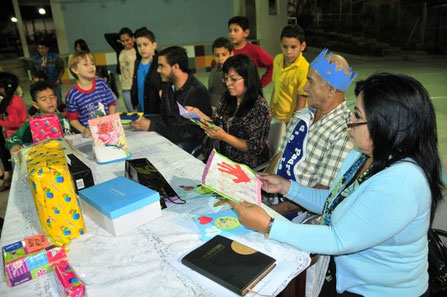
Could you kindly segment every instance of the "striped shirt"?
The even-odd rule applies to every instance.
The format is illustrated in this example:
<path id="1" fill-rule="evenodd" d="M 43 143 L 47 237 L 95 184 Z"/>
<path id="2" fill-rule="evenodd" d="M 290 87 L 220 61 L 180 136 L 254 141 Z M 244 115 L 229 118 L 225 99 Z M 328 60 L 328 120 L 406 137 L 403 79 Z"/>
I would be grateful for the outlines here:
<path id="1" fill-rule="evenodd" d="M 350 112 L 345 102 L 344 102 L 309 127 L 305 158 L 297 167 L 296 181 L 305 186 L 311 187 L 320 184 L 329 187 L 340 168 L 345 157 L 352 148 L 352 144 L 349 140 L 346 123 L 346 120 L 349 116 Z M 314 115 L 314 108 L 308 107 L 294 113 L 286 129 L 285 135 L 282 139 L 278 150 L 283 153 L 290 137 L 291 137 L 295 127 L 301 119 L 300 116 L 306 113 L 310 113 L 312 123 Z"/>
<path id="2" fill-rule="evenodd" d="M 111 90 L 105 81 L 96 77 L 93 81 L 93 87 L 89 90 L 81 89 L 78 84 L 75 84 L 73 88 L 68 91 L 66 97 L 67 113 L 68 111 L 67 118 L 70 120 L 78 120 L 84 127 L 89 127 L 88 120 L 96 117 L 96 110 L 98 110 L 98 103 L 101 102 L 104 106 L 106 114 L 109 114 L 109 106 L 116 105 L 116 101 Z"/>

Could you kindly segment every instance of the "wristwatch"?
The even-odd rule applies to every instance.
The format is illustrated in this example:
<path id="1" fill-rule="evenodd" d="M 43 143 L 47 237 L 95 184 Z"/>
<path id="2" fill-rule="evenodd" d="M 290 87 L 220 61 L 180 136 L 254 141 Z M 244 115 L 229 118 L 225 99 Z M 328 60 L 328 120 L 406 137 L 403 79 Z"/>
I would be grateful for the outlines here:
<path id="1" fill-rule="evenodd" d="M 270 220 L 266 229 L 265 235 L 264 233 L 266 239 L 269 238 L 269 235 L 273 224 L 275 219 L 273 218 L 275 217 L 270 217 Z"/>

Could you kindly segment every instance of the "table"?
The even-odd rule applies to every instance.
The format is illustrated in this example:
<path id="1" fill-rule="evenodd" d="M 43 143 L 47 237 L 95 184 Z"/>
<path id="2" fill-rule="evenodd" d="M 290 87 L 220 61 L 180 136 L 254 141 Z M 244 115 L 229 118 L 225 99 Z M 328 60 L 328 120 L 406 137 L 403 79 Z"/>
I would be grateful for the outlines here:
<path id="1" fill-rule="evenodd" d="M 94 223 L 88 216 L 84 216 L 87 230 L 86 234 L 74 240 L 69 246 L 69 261 L 87 286 L 88 297 L 104 296 L 237 296 L 231 292 L 184 266 L 179 262 L 182 256 L 202 243 L 197 231 L 178 225 L 189 215 L 211 213 L 207 198 L 202 198 L 188 201 L 183 205 L 168 204 L 168 208 L 162 211 L 162 217 L 120 236 L 115 237 Z M 180 185 L 198 185 L 205 165 L 155 132 L 125 131 L 129 148 L 135 158 L 146 157 L 155 165 L 177 192 Z M 271 240 L 266 240 L 257 231 L 235 239 L 271 256 L 277 260 L 277 266 L 253 289 L 263 294 L 276 295 L 284 289 L 290 281 L 310 265 L 309 255 L 287 245 Z M 6 213 L 2 236 L 0 242 L 1 246 L 20 240 L 27 236 L 41 232 L 27 177 L 20 177 L 19 171 L 15 169 Z M 3 273 L 0 280 L 0 296 L 57 296 L 54 280 L 52 274 L 25 283 L 13 288 L 7 287 Z M 92 168 L 96 184 L 124 174 L 124 162 L 101 165 L 96 164 L 92 157 L 91 141 L 75 137 L 72 142 L 85 156 L 87 165 Z M 250 293 L 245 296 L 256 296 Z"/>

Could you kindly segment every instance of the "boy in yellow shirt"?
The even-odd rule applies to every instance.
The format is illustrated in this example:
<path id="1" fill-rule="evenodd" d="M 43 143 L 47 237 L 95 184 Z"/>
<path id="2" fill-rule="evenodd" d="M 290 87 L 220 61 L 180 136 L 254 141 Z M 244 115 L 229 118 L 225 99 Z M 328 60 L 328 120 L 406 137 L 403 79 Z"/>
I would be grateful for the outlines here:
<path id="1" fill-rule="evenodd" d="M 309 67 L 307 60 L 303 57 L 302 52 L 306 47 L 305 37 L 303 29 L 297 25 L 289 25 L 284 27 L 281 33 L 281 49 L 282 53 L 277 55 L 274 59 L 273 76 L 274 87 L 272 93 L 272 97 L 270 102 L 270 106 L 272 113 L 275 118 L 289 122 L 294 112 L 305 107 L 307 101 L 306 94 L 303 89 L 307 81 L 307 75 Z"/>

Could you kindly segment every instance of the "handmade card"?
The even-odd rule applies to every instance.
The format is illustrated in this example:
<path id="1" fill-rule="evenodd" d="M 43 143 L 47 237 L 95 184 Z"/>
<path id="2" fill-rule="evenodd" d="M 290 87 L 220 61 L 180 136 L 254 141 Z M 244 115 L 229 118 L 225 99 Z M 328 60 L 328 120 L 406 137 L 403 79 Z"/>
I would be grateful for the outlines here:
<path id="1" fill-rule="evenodd" d="M 261 181 L 256 177 L 256 173 L 251 170 L 248 166 L 234 162 L 213 150 L 209 157 L 207 164 L 202 176 L 202 184 L 223 196 L 234 201 L 239 202 L 243 200 L 249 202 L 259 205 L 261 205 Z"/>
<path id="2" fill-rule="evenodd" d="M 192 111 L 193 112 L 188 112 L 181 104 L 177 102 L 179 110 L 180 115 L 185 118 L 190 120 L 197 125 L 205 125 L 209 127 L 211 127 L 216 130 L 220 129 L 222 128 L 216 125 L 211 121 L 209 121 L 201 117 L 196 112 Z"/>
<path id="3" fill-rule="evenodd" d="M 242 235 L 253 231 L 244 227 L 239 221 L 237 214 L 231 209 L 220 212 L 197 216 L 194 217 L 194 220 L 198 227 L 203 241 L 207 241 L 217 235 L 220 235 L 228 237 L 236 235 Z"/>

